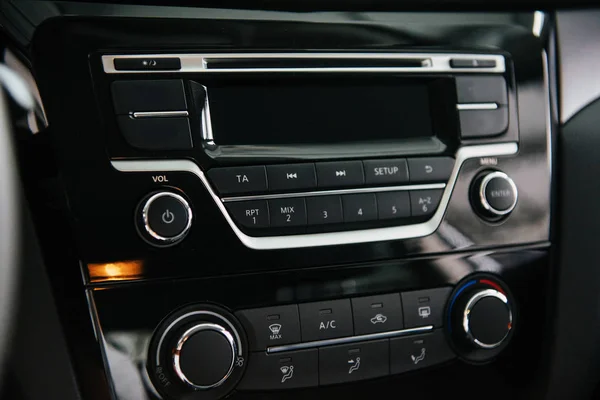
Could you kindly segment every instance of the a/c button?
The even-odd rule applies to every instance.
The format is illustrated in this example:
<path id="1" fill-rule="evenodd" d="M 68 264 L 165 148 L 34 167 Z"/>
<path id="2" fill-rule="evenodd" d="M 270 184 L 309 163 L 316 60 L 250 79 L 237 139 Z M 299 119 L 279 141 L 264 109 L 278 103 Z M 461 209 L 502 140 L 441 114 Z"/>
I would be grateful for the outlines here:
<path id="1" fill-rule="evenodd" d="M 339 300 L 301 304 L 299 306 L 301 326 L 302 341 L 306 342 L 341 337 L 352 336 L 354 332 L 350 300 Z"/>

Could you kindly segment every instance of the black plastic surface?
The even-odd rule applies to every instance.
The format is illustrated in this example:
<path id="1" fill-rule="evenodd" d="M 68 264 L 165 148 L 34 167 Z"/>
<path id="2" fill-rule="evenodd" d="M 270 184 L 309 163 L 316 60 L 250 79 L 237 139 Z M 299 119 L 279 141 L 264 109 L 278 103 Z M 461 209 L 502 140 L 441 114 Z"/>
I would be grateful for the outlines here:
<path id="1" fill-rule="evenodd" d="M 178 79 L 176 80 L 122 80 L 113 82 L 111 87 L 114 109 L 117 114 L 124 115 L 136 112 L 187 111 L 187 105 L 184 90 L 183 81 Z"/>
<path id="2" fill-rule="evenodd" d="M 456 76 L 457 99 L 458 103 L 495 103 L 499 105 L 506 105 L 508 102 L 508 97 L 506 81 L 502 76 L 481 76 Z"/>
<path id="3" fill-rule="evenodd" d="M 193 145 L 189 119 L 184 117 L 162 118 L 143 118 L 137 119 L 125 115 L 117 117 L 119 128 L 121 133 L 129 145 L 137 149 L 146 150 L 162 151 L 167 150 L 182 150 L 191 149 Z"/>
<path id="4" fill-rule="evenodd" d="M 463 110 L 459 111 L 460 124 L 461 130 L 461 137 L 465 139 L 481 137 L 490 137 L 502 134 L 508 127 L 508 108 L 500 106 L 498 109 L 490 110 Z"/>

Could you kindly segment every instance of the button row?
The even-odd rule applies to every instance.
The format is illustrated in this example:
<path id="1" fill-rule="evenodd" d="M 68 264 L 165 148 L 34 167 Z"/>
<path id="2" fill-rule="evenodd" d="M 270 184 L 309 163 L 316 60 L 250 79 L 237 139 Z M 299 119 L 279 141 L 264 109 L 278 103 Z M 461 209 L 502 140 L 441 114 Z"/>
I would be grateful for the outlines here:
<path id="1" fill-rule="evenodd" d="M 401 191 L 306 197 L 285 198 L 266 200 L 253 200 L 229 202 L 225 205 L 236 222 L 245 228 L 290 227 L 311 226 L 340 223 L 363 222 L 413 217 L 424 217 L 433 215 L 439 204 L 443 192 L 442 188 L 427 190 Z"/>
<path id="2" fill-rule="evenodd" d="M 251 166 L 216 168 L 208 170 L 208 176 L 220 194 L 225 195 L 298 190 L 307 190 L 317 188 L 355 187 L 365 185 L 403 184 L 408 183 L 446 182 L 450 177 L 454 164 L 454 159 L 447 157 L 435 158 L 389 159 L 376 160 L 332 162 L 259 166 Z"/>
<path id="3" fill-rule="evenodd" d="M 242 390 L 273 390 L 297 388 L 336 384 L 377 378 L 423 368 L 450 360 L 455 357 L 448 345 L 442 330 L 435 330 L 430 333 L 355 343 L 273 354 L 262 352 L 251 353 L 245 375 L 237 389 Z"/>
<path id="4" fill-rule="evenodd" d="M 267 348 L 304 342 L 310 342 L 402 330 L 430 325 L 437 328 L 442 326 L 444 309 L 451 287 L 433 289 L 346 299 L 245 310 L 236 312 L 248 335 L 250 351 L 263 351 Z"/>

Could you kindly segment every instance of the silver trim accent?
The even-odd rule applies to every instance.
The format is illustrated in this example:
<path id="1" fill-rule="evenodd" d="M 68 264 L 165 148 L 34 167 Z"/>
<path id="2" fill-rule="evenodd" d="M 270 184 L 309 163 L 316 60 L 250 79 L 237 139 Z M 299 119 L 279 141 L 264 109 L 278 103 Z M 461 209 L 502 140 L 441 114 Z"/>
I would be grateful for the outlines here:
<path id="1" fill-rule="evenodd" d="M 457 104 L 456 106 L 457 110 L 461 111 L 480 110 L 495 110 L 499 108 L 498 104 L 496 103 L 467 103 L 463 104 Z"/>
<path id="2" fill-rule="evenodd" d="M 237 344 L 237 348 L 238 356 L 243 356 L 242 348 L 242 344 L 240 336 L 234 326 L 231 322 L 221 315 L 211 311 L 199 310 L 201 311 L 196 311 L 185 314 L 179 317 L 175 320 L 164 330 L 163 334 L 159 340 L 156 351 L 156 365 L 159 366 L 161 365 L 160 360 L 161 350 L 163 342 L 166 336 L 174 326 L 182 320 L 189 317 L 196 315 L 209 315 L 219 319 L 229 326 L 230 330 L 235 336 Z"/>
<path id="3" fill-rule="evenodd" d="M 185 331 L 179 339 L 173 353 L 173 368 L 176 374 L 181 381 L 194 388 L 204 390 L 220 386 L 222 384 L 227 380 L 233 371 L 236 358 L 237 350 L 235 341 L 231 333 L 221 326 L 213 323 L 203 323 L 196 325 Z M 198 385 L 190 381 L 181 369 L 180 360 L 180 354 L 186 341 L 194 334 L 206 330 L 212 330 L 224 336 L 228 342 L 231 348 L 231 363 L 227 372 L 222 379 L 215 383 L 210 385 Z"/>
<path id="4" fill-rule="evenodd" d="M 154 111 L 152 112 L 133 112 L 131 115 L 132 117 L 137 119 L 140 118 L 157 118 L 180 117 L 189 117 L 189 111 Z"/>
<path id="5" fill-rule="evenodd" d="M 508 303 L 507 297 L 502 293 L 493 289 L 487 289 L 477 293 L 470 298 L 465 307 L 463 314 L 463 328 L 468 338 L 476 345 L 484 349 L 492 349 L 501 345 L 511 331 L 513 318 L 511 309 Z M 470 314 L 476 303 L 487 297 L 493 297 L 498 299 L 505 303 L 509 312 L 509 329 L 503 338 L 497 342 L 492 344 L 484 343 L 474 337 L 470 329 Z"/>
<path id="6" fill-rule="evenodd" d="M 502 172 L 497 171 L 489 174 L 485 176 L 481 183 L 479 193 L 480 200 L 481 204 L 485 210 L 497 216 L 503 216 L 508 214 L 512 212 L 516 206 L 518 198 L 518 191 L 516 186 L 513 180 L 509 176 Z M 514 201 L 510 207 L 506 210 L 499 210 L 491 206 L 488 201 L 485 193 L 487 186 L 491 180 L 495 179 L 497 178 L 504 179 L 508 182 L 512 189 L 514 194 Z"/>
<path id="7" fill-rule="evenodd" d="M 211 187 L 203 171 L 193 161 L 187 160 L 115 160 L 111 161 L 113 167 L 117 170 L 123 172 L 188 172 L 197 176 L 215 202 L 233 231 L 243 244 L 251 249 L 262 250 L 314 247 L 395 240 L 427 236 L 435 232 L 440 224 L 446 211 L 455 184 L 461 167 L 465 160 L 478 157 L 490 157 L 516 154 L 518 150 L 517 142 L 496 144 L 469 146 L 461 147 L 457 152 L 455 157 L 456 161 L 450 178 L 442 196 L 438 209 L 430 220 L 419 224 L 351 231 L 264 237 L 256 237 L 248 236 L 239 229 L 229 214 L 224 204 Z"/>
<path id="8" fill-rule="evenodd" d="M 318 196 L 337 195 L 359 193 L 384 192 L 395 191 L 421 190 L 436 189 L 444 189 L 447 185 L 443 183 L 438 183 L 434 184 L 412 185 L 399 186 L 377 187 L 372 187 L 349 189 L 331 190 L 303 192 L 263 195 L 242 196 L 221 198 L 224 203 L 251 200 L 262 200 L 299 197 L 312 196 Z"/>
<path id="9" fill-rule="evenodd" d="M 175 73 L 245 73 L 268 72 L 288 72 L 292 73 L 305 72 L 393 72 L 416 73 L 466 72 L 471 73 L 504 73 L 506 68 L 504 56 L 498 55 L 468 54 L 417 53 L 244 53 L 210 53 L 206 54 L 148 54 L 126 55 L 105 55 L 101 56 L 104 72 L 110 74 L 150 74 L 173 73 L 173 70 L 147 70 L 119 71 L 114 68 L 114 59 L 156 58 L 180 58 L 182 68 Z M 346 59 L 399 60 L 420 59 L 424 61 L 420 67 L 305 67 L 285 68 L 281 67 L 249 68 L 208 68 L 211 60 L 224 59 L 290 59 Z M 451 68 L 450 59 L 473 59 L 492 60 L 496 62 L 496 66 L 491 68 Z"/>
<path id="10" fill-rule="evenodd" d="M 428 332 L 433 330 L 433 325 L 420 327 L 386 332 L 339 338 L 337 338 L 287 345 L 270 347 L 267 349 L 267 353 L 274 353 L 318 347 L 358 342 L 362 341 L 380 339 L 407 335 L 411 334 Z"/>
<path id="11" fill-rule="evenodd" d="M 185 236 L 191 227 L 192 221 L 192 211 L 187 201 L 180 195 L 170 192 L 160 192 L 151 196 L 146 202 L 142 210 L 142 215 L 145 229 L 149 235 L 150 235 L 155 239 L 167 243 L 173 243 L 179 240 Z M 174 198 L 183 204 L 188 214 L 188 220 L 186 225 L 182 232 L 176 236 L 172 237 L 164 237 L 155 232 L 150 226 L 148 216 L 148 212 L 150 207 L 154 201 L 161 197 L 165 197 L 166 196 Z"/>

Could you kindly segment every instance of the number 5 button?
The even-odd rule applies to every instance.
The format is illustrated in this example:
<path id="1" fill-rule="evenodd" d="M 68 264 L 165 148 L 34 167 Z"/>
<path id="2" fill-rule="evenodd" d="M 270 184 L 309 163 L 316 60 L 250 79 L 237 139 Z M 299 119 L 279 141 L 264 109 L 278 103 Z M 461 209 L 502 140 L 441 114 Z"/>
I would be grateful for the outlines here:
<path id="1" fill-rule="evenodd" d="M 308 219 L 308 224 L 311 225 L 326 224 L 341 223 L 343 219 L 342 216 L 342 205 L 340 196 L 320 196 L 316 197 L 310 197 L 306 199 Z"/>

